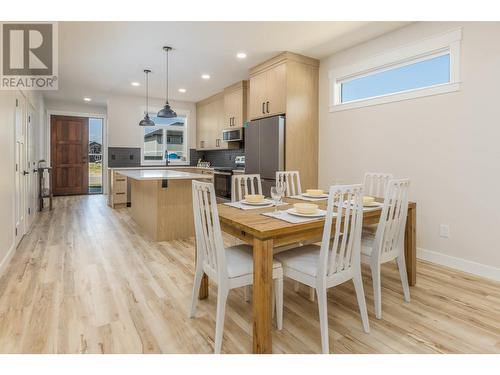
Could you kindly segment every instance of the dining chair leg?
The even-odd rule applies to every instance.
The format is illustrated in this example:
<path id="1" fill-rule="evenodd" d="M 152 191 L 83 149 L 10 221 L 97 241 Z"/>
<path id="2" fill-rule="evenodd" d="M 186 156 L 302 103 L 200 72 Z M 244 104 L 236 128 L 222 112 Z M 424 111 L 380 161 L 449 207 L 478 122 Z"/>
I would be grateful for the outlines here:
<path id="1" fill-rule="evenodd" d="M 218 355 L 221 351 L 222 341 L 224 324 L 226 303 L 228 294 L 228 290 L 226 288 L 219 286 L 218 291 L 217 303 L 216 322 L 215 343 L 215 347 L 214 352 Z"/>
<path id="2" fill-rule="evenodd" d="M 204 272 L 201 266 L 199 268 L 197 265 L 195 272 L 195 273 L 192 296 L 191 307 L 189 316 L 190 318 L 194 317 L 198 300 L 198 297 L 201 285 Z"/>
<path id="3" fill-rule="evenodd" d="M 401 282 L 403 288 L 404 298 L 406 302 L 410 302 L 410 293 L 407 274 L 406 265 L 404 254 L 404 252 L 400 252 L 402 253 L 397 258 L 397 263 L 400 275 Z"/>
<path id="4" fill-rule="evenodd" d="M 251 287 L 250 286 L 246 286 L 243 288 L 244 298 L 245 302 L 249 302 L 250 300 L 251 291 Z"/>
<path id="5" fill-rule="evenodd" d="M 322 354 L 329 354 L 329 339 L 328 324 L 327 301 L 327 291 L 325 287 L 320 288 L 316 288 L 318 299 L 318 304 L 320 323 L 321 340 L 322 348 Z"/>
<path id="6" fill-rule="evenodd" d="M 274 282 L 275 286 L 274 289 L 276 305 L 276 314 L 277 328 L 278 330 L 282 330 L 283 324 L 283 278 L 277 278 Z"/>
<path id="7" fill-rule="evenodd" d="M 362 277 L 360 269 L 358 273 L 357 271 L 354 277 L 353 276 L 353 281 L 355 289 L 359 308 L 362 321 L 363 327 L 365 334 L 370 332 L 369 322 L 366 304 L 364 291 Z"/>
<path id="8" fill-rule="evenodd" d="M 377 319 L 381 319 L 382 314 L 381 301 L 381 277 L 380 264 L 375 264 L 377 265 L 371 265 L 371 269 L 372 279 L 374 294 L 374 298 L 375 314 Z"/>

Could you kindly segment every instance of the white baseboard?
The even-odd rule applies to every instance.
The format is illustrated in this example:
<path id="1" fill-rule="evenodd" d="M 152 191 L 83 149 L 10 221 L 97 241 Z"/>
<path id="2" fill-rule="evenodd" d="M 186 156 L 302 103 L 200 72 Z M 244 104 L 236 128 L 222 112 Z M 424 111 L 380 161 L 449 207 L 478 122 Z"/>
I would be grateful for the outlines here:
<path id="1" fill-rule="evenodd" d="M 5 270 L 10 262 L 11 259 L 15 252 L 16 246 L 14 242 L 10 248 L 7 253 L 5 257 L 0 261 L 0 275 L 2 275 Z"/>
<path id="2" fill-rule="evenodd" d="M 497 281 L 500 281 L 500 268 L 490 266 L 459 258 L 447 255 L 437 252 L 421 248 L 417 248 L 417 258 L 441 265 L 445 266 L 469 273 L 474 275 L 479 276 Z"/>

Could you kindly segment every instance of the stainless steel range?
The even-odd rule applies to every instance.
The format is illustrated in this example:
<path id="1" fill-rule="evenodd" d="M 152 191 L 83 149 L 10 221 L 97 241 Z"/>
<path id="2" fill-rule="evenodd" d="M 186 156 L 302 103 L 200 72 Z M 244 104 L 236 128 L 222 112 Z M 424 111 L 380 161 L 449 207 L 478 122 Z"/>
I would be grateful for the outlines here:
<path id="1" fill-rule="evenodd" d="M 214 184 L 215 190 L 217 197 L 224 199 L 231 200 L 231 192 L 232 176 L 235 171 L 244 171 L 245 165 L 245 156 L 237 156 L 235 159 L 235 167 L 222 167 L 214 166 Z"/>
<path id="2" fill-rule="evenodd" d="M 216 195 L 221 198 L 231 199 L 231 185 L 232 167 L 214 167 L 214 184 Z"/>

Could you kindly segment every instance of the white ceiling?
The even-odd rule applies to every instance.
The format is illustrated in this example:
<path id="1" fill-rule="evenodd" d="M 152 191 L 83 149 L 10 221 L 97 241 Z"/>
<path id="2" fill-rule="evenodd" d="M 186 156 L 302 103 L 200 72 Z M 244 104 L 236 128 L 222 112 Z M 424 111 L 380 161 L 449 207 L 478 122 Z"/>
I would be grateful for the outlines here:
<path id="1" fill-rule="evenodd" d="M 283 51 L 289 51 L 320 58 L 403 26 L 406 22 L 333 22 L 63 22 L 59 23 L 59 90 L 45 93 L 47 99 L 83 103 L 82 97 L 92 97 L 92 104 L 105 105 L 108 97 L 113 94 L 144 96 L 144 69 L 149 67 L 153 72 L 150 76 L 150 92 L 152 97 L 163 98 L 165 89 L 165 56 L 161 46 L 170 45 L 175 49 L 170 53 L 170 97 L 175 100 L 198 101 L 237 81 L 248 77 L 248 69 Z M 242 61 L 234 57 L 240 50 L 249 56 Z M 207 81 L 200 78 L 203 73 L 210 73 L 211 79 Z M 131 81 L 142 82 L 140 87 L 131 87 Z M 188 91 L 183 95 L 177 91 L 182 87 Z"/>

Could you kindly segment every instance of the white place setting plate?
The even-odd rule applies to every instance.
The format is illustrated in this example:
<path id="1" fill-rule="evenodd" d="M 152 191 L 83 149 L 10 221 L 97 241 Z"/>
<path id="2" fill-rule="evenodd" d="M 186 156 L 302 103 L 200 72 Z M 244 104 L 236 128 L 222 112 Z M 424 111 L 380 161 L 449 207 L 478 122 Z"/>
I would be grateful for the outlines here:
<path id="1" fill-rule="evenodd" d="M 274 204 L 274 202 L 272 200 L 268 199 L 264 199 L 263 201 L 259 202 L 247 202 L 246 200 L 242 200 L 240 201 L 242 204 L 254 206 L 265 206 Z"/>
<path id="2" fill-rule="evenodd" d="M 328 194 L 315 195 L 311 195 L 306 193 L 302 193 L 301 195 L 308 198 L 319 199 L 321 199 L 328 198 Z"/>
<path id="3" fill-rule="evenodd" d="M 326 216 L 326 211 L 324 210 L 318 209 L 315 213 L 309 214 L 305 214 L 297 212 L 295 208 L 291 208 L 285 211 L 289 213 L 289 214 L 301 217 L 307 217 L 311 218 L 322 217 Z"/>
<path id="4" fill-rule="evenodd" d="M 365 207 L 378 207 L 382 206 L 382 203 L 378 202 L 372 202 L 370 203 L 362 205 Z"/>

